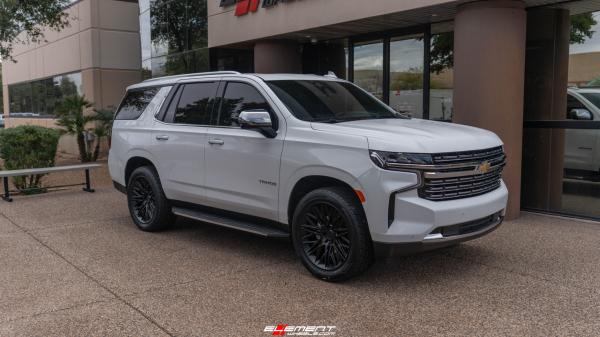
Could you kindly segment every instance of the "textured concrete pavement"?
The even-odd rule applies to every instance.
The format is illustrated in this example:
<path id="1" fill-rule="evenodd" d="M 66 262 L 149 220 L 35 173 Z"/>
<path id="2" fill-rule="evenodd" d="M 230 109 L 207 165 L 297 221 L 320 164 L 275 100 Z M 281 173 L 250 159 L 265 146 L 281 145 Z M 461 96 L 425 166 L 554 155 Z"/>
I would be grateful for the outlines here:
<path id="1" fill-rule="evenodd" d="M 341 284 L 330 284 L 312 278 L 294 255 L 291 245 L 287 241 L 268 240 L 200 223 L 179 220 L 172 229 L 159 233 L 145 233 L 137 230 L 129 218 L 124 196 L 112 189 L 103 170 L 94 174 L 97 192 L 92 195 L 75 189 L 27 197 L 17 196 L 14 203 L 0 202 L 0 336 L 220 336 L 268 336 L 263 327 L 280 323 L 295 325 L 335 325 L 340 336 L 598 336 L 600 330 L 600 225 L 524 213 L 519 220 L 506 223 L 491 235 L 450 249 L 378 262 L 365 275 Z"/>

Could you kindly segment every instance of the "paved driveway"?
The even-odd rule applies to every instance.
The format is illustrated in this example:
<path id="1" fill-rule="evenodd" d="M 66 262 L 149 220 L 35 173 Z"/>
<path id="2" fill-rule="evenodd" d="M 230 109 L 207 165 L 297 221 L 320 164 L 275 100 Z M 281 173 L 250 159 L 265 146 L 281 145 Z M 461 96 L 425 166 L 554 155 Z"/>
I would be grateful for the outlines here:
<path id="1" fill-rule="evenodd" d="M 17 197 L 14 203 L 0 202 L 0 336 L 24 335 L 43 336 L 109 336 L 113 335 L 148 336 L 174 335 L 185 336 L 269 336 L 263 330 L 265 326 L 280 323 L 295 325 L 335 325 L 339 336 L 597 336 L 600 332 L 600 225 L 527 214 L 517 221 L 509 222 L 487 237 L 442 251 L 378 262 L 366 275 L 342 284 L 325 283 L 310 276 L 295 257 L 290 244 L 284 241 L 267 240 L 204 224 L 180 220 L 169 232 L 145 233 L 137 230 L 128 217 L 124 196 L 113 190 L 104 178 L 94 195 L 73 190 L 28 197 Z"/>

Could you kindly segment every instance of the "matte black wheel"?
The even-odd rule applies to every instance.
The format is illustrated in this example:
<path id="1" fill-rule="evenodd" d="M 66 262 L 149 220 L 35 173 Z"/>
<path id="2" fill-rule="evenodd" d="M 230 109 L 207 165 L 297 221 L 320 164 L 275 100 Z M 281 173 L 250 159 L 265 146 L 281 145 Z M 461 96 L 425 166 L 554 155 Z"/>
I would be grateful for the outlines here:
<path id="1" fill-rule="evenodd" d="M 292 232 L 295 250 L 308 270 L 315 276 L 328 281 L 338 281 L 346 279 L 361 273 L 369 267 L 373 258 L 373 249 L 364 213 L 353 192 L 341 187 L 331 187 L 316 190 L 309 193 L 301 200 L 294 213 L 292 228 Z"/>
<path id="2" fill-rule="evenodd" d="M 157 175 L 154 169 L 150 167 L 139 167 L 131 175 L 127 187 L 127 192 L 129 211 L 134 222 L 141 230 L 148 231 L 155 231 L 163 229 L 172 223 L 174 217 L 167 199 L 165 197 Z"/>
<path id="3" fill-rule="evenodd" d="M 350 251 L 350 237 L 348 229 L 348 225 L 338 210 L 330 202 L 313 203 L 306 212 L 304 220 L 300 225 L 299 229 L 302 236 L 302 248 L 308 259 L 315 265 L 324 270 L 336 270 L 348 259 Z"/>

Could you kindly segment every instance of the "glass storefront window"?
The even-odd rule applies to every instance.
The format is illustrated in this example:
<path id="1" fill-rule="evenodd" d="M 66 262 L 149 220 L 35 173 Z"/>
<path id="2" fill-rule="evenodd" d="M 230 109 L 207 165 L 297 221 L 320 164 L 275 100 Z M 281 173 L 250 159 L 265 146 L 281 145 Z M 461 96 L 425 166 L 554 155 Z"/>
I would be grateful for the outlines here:
<path id="1" fill-rule="evenodd" d="M 306 43 L 302 46 L 303 68 L 303 73 L 322 75 L 332 72 L 339 78 L 348 79 L 348 71 L 347 67 L 348 63 L 348 39 L 338 39 L 336 40 L 331 40 L 315 43 Z"/>
<path id="2" fill-rule="evenodd" d="M 157 0 L 152 3 L 150 14 L 150 27 L 152 47 L 152 51 L 151 52 L 153 58 L 167 54 L 169 47 L 169 15 L 168 2 L 161 0 Z"/>
<path id="3" fill-rule="evenodd" d="M 384 79 L 383 66 L 383 41 L 380 40 L 361 43 L 357 43 L 354 45 L 353 76 L 354 83 L 358 85 L 380 99 L 383 99 L 383 83 Z"/>
<path id="4" fill-rule="evenodd" d="M 364 42 L 355 42 L 351 44 L 352 52 L 347 56 L 354 58 L 348 62 L 355 67 L 350 77 L 354 83 L 362 87 L 387 103 L 398 112 L 416 118 L 425 118 L 438 121 L 451 122 L 453 117 L 453 21 L 432 24 L 429 28 L 418 28 L 407 30 L 406 34 L 400 35 L 396 32 L 391 33 L 381 32 L 381 39 Z M 314 50 L 309 58 L 315 55 Z"/>
<path id="5" fill-rule="evenodd" d="M 417 36 L 407 36 L 399 38 L 395 38 L 390 41 L 390 82 L 389 105 L 398 112 L 411 117 L 423 118 L 423 96 L 424 46 L 422 34 Z"/>
<path id="6" fill-rule="evenodd" d="M 208 70 L 207 29 L 207 0 L 151 0 L 150 5 L 150 10 L 140 13 L 140 30 L 142 49 L 142 62 L 151 59 L 151 77 L 197 71 L 203 71 Z"/>
<path id="7" fill-rule="evenodd" d="M 522 208 L 596 218 L 600 219 L 600 89 L 600 61 L 600 12 L 584 13 L 572 13 L 569 39 L 560 40 L 556 35 L 559 30 L 552 27 L 562 27 L 562 22 L 553 21 L 553 17 L 540 13 L 528 15 L 528 20 L 538 25 L 547 25 L 528 36 L 528 65 L 526 71 L 526 83 L 525 126 L 523 137 Z M 555 93 L 553 69 L 563 67 L 568 65 L 568 87 L 564 87 L 562 92 Z M 569 43 L 569 59 L 557 58 L 554 47 L 558 43 Z"/>
<path id="8" fill-rule="evenodd" d="M 81 73 L 73 73 L 40 80 L 31 82 L 9 85 L 9 99 L 10 115 L 13 117 L 46 117 L 53 116 L 57 104 L 61 102 L 66 97 L 74 95 L 82 95 Z"/>
<path id="9" fill-rule="evenodd" d="M 453 31 L 439 33 L 431 35 L 430 58 L 430 77 L 429 110 L 429 119 L 433 120 L 451 122 L 453 117 L 453 43 Z"/>

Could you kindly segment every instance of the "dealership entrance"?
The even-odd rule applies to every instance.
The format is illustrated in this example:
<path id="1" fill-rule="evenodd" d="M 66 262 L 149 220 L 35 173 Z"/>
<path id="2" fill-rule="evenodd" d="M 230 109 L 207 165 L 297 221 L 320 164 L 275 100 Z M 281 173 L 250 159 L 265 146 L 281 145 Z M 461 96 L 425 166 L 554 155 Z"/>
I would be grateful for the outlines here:
<path id="1" fill-rule="evenodd" d="M 600 219 L 600 88 L 600 52 L 600 16 L 595 11 L 600 9 L 599 1 L 517 1 L 507 0 L 468 2 L 442 1 L 431 7 L 411 7 L 405 3 L 387 4 L 332 0 L 326 5 L 317 0 L 282 2 L 273 8 L 249 7 L 247 13 L 237 16 L 223 8 L 214 11 L 212 21 L 239 29 L 209 32 L 209 45 L 225 49 L 252 51 L 253 71 L 259 73 L 284 72 L 322 74 L 332 72 L 359 85 L 402 114 L 413 117 L 472 125 L 492 130 L 502 138 L 509 161 L 503 176 L 510 191 L 508 218 L 514 218 L 523 209 Z M 323 5 L 338 9 L 329 24 L 310 15 L 311 11 L 327 12 Z M 342 10 L 344 6 L 354 7 L 353 11 Z M 261 22 L 269 22 L 268 30 Z M 216 66 L 215 70 L 229 68 Z"/>

